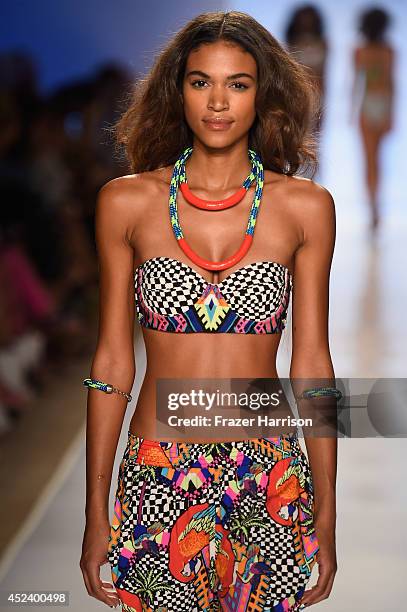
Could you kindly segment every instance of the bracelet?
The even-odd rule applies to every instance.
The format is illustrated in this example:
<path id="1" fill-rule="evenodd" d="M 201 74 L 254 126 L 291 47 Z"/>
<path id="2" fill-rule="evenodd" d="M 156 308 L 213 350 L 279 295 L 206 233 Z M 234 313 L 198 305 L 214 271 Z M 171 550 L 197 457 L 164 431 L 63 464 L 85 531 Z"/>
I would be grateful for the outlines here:
<path id="1" fill-rule="evenodd" d="M 113 392 L 117 393 L 126 397 L 128 402 L 132 401 L 132 396 L 128 393 L 122 391 L 110 384 L 94 379 L 90 378 L 83 379 L 83 384 L 88 387 L 102 391 L 109 394 Z"/>
<path id="2" fill-rule="evenodd" d="M 332 396 L 339 400 L 343 397 L 342 392 L 338 389 L 334 387 L 314 387 L 316 388 L 305 389 L 301 394 L 298 399 L 308 399 L 316 397 L 327 397 Z"/>

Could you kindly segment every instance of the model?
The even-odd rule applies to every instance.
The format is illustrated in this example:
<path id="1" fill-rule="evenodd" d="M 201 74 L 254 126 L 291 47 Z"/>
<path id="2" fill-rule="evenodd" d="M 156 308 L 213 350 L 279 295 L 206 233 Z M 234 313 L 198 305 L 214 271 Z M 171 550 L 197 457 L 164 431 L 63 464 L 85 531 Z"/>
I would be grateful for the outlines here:
<path id="1" fill-rule="evenodd" d="M 192 379 L 277 378 L 276 357 L 282 333 L 290 317 L 288 310 L 292 299 L 292 351 L 290 379 L 335 379 L 328 344 L 328 285 L 335 238 L 334 200 L 325 188 L 298 174 L 315 163 L 315 145 L 310 136 L 313 101 L 306 71 L 261 24 L 243 12 L 204 13 L 185 25 L 163 49 L 147 77 L 137 84 L 133 101 L 116 126 L 118 141 L 125 144 L 133 173 L 108 182 L 99 192 L 96 211 L 96 235 L 100 267 L 100 313 L 98 341 L 88 385 L 86 525 L 80 564 L 88 594 L 109 605 L 121 605 L 124 611 L 154 610 L 173 612 L 225 610 L 295 611 L 329 597 L 336 571 L 335 524 L 336 438 L 306 437 L 307 455 L 302 451 L 296 430 L 267 437 L 240 438 L 224 428 L 209 441 L 200 427 L 187 440 L 174 430 L 157 436 L 156 384 L 159 379 Z M 133 341 L 135 314 L 141 326 L 148 364 L 129 428 L 127 443 L 119 468 L 115 503 L 109 520 L 109 493 L 116 450 L 136 370 Z M 110 562 L 113 585 L 100 580 L 100 565 Z M 316 586 L 305 590 L 315 563 L 320 571 Z"/>
<path id="2" fill-rule="evenodd" d="M 314 129 L 316 135 L 320 140 L 323 121 L 323 117 L 325 102 L 326 80 L 326 70 L 327 58 L 329 51 L 328 41 L 326 36 L 323 16 L 319 8 L 311 4 L 299 5 L 294 9 L 287 26 L 285 36 L 286 43 L 294 58 L 308 68 L 310 75 L 314 80 L 319 93 L 319 98 L 320 108 L 315 117 L 315 124 Z"/>
<path id="3" fill-rule="evenodd" d="M 354 49 L 353 57 L 354 67 L 354 82 L 352 94 L 352 107 L 356 105 L 357 91 L 361 89 L 361 98 L 359 118 L 359 127 L 362 140 L 365 163 L 365 173 L 369 199 L 371 218 L 371 227 L 374 231 L 378 228 L 380 219 L 380 209 L 378 196 L 380 181 L 380 161 L 379 157 L 380 147 L 384 137 L 392 128 L 393 116 L 394 81 L 393 70 L 395 59 L 395 53 L 392 47 L 386 39 L 386 31 L 389 24 L 390 18 L 387 12 L 378 8 L 365 10 L 360 17 L 359 29 L 364 39 L 362 43 Z"/>

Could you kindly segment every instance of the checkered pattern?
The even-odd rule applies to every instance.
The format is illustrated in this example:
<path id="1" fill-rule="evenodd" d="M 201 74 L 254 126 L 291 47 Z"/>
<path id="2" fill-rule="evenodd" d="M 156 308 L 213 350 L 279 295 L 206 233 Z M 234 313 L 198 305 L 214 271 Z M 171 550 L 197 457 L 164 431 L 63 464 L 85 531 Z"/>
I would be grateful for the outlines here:
<path id="1" fill-rule="evenodd" d="M 276 460 L 293 455 L 299 456 L 301 452 L 301 448 L 297 436 L 294 434 L 285 438 L 281 437 L 271 438 L 265 438 L 236 442 L 235 445 L 240 450 L 244 450 L 244 454 L 251 459 L 255 463 L 262 465 L 265 469 L 270 468 Z"/>
<path id="2" fill-rule="evenodd" d="M 251 542 L 261 545 L 263 555 L 267 558 L 275 558 L 288 559 L 294 554 L 293 539 L 290 528 L 286 526 L 278 525 L 274 522 L 268 514 L 265 506 L 266 496 L 265 490 L 261 493 L 257 493 L 255 499 L 249 495 L 243 496 L 239 501 L 238 508 L 236 507 L 230 514 L 229 525 L 240 512 L 244 515 L 255 510 L 257 515 L 261 518 L 263 525 L 249 528 L 249 538 Z"/>
<path id="3" fill-rule="evenodd" d="M 240 317 L 256 321 L 261 321 L 273 315 L 278 309 L 283 300 L 285 293 L 291 289 L 292 281 L 288 270 L 282 265 L 276 262 L 266 261 L 250 263 L 231 273 L 219 283 L 209 283 L 202 275 L 185 263 L 168 257 L 156 257 L 145 261 L 140 267 L 143 271 L 141 291 L 146 306 L 153 312 L 166 316 L 175 316 L 180 313 L 186 313 L 196 302 L 210 284 L 217 286 L 231 309 Z M 137 292 L 138 273 L 135 277 L 136 296 Z M 137 304 L 139 313 L 141 307 Z"/>
<path id="4" fill-rule="evenodd" d="M 142 292 L 144 300 L 147 306 L 153 311 L 160 314 L 173 316 L 181 312 L 186 312 L 196 301 L 202 294 L 207 284 L 205 280 L 196 272 L 184 263 L 164 257 L 157 257 L 146 261 L 143 265 L 143 277 Z"/>
<path id="5" fill-rule="evenodd" d="M 286 269 L 278 263 L 265 261 L 266 262 L 256 262 L 237 270 L 226 278 L 221 284 L 221 292 L 231 307 L 239 316 L 257 321 L 263 320 L 271 316 L 275 313 L 282 302 L 289 280 L 286 276 Z"/>
<path id="6" fill-rule="evenodd" d="M 160 574 L 163 582 L 170 584 L 172 590 L 157 590 L 154 595 L 153 610 L 157 610 L 161 606 L 167 610 L 175 612 L 186 609 L 199 611 L 195 589 L 193 584 L 181 584 L 174 581 L 168 569 L 168 552 L 161 551 L 159 557 L 148 555 L 137 561 L 137 567 L 143 574 L 154 568 L 156 575 Z M 134 592 L 138 585 L 135 579 L 134 573 L 129 572 L 124 581 L 122 587 L 130 592 Z M 167 563 L 163 562 L 166 557 Z"/>
<path id="7" fill-rule="evenodd" d="M 257 514 L 263 522 L 263 527 L 256 526 L 249 529 L 249 541 L 260 546 L 262 555 L 268 560 L 274 560 L 270 564 L 273 570 L 270 580 L 267 603 L 269 605 L 276 605 L 281 601 L 299 590 L 307 583 L 309 577 L 302 573 L 295 560 L 294 541 L 290 527 L 278 525 L 270 518 L 265 507 L 266 493 L 258 494 L 255 500 L 249 494 L 240 500 L 237 508 L 232 511 L 228 524 L 231 524 L 238 513 L 238 509 L 244 515 L 255 509 Z"/>
<path id="8" fill-rule="evenodd" d="M 284 599 L 296 593 L 306 585 L 309 579 L 308 577 L 301 573 L 293 557 L 286 557 L 278 558 L 270 565 L 274 571 L 270 581 L 270 588 L 266 602 L 267 603 L 274 606 Z"/>
<path id="9" fill-rule="evenodd" d="M 153 443 L 161 463 L 149 464 L 146 448 L 152 443 L 129 433 L 129 440 L 122 459 L 117 492 L 123 512 L 119 536 L 108 555 L 114 584 L 123 592 L 138 595 L 145 604 L 144 597 L 150 597 L 148 604 L 153 611 L 163 607 L 169 612 L 189 612 L 218 609 L 214 602 L 220 597 L 222 609 L 249 611 L 254 600 L 263 602 L 260 609 L 276 612 L 286 608 L 307 584 L 313 562 L 310 558 L 305 572 L 301 554 L 295 548 L 295 539 L 303 528 L 297 511 L 291 512 L 292 524 L 284 524 L 268 507 L 270 495 L 278 496 L 274 488 L 267 485 L 281 480 L 282 473 L 274 470 L 298 463 L 306 480 L 301 495 L 312 493 L 311 469 L 296 436 L 288 435 L 279 439 L 260 439 L 209 444 L 187 443 Z M 217 593 L 209 576 L 217 567 L 212 564 L 218 554 L 226 555 L 220 563 L 232 563 L 234 567 L 223 595 Z M 188 477 L 193 469 L 204 478 L 207 468 L 201 466 L 211 465 L 215 477 L 201 486 L 199 479 L 192 479 L 193 487 L 183 490 L 177 485 L 179 473 Z M 206 529 L 223 542 L 223 552 L 219 553 L 214 541 L 207 545 L 199 544 L 199 534 Z M 182 575 L 191 577 L 185 581 L 178 580 L 175 565 L 180 554 Z M 182 545 L 182 533 L 193 534 L 188 544 Z M 290 502 L 291 510 L 297 508 L 298 500 L 294 496 Z M 176 551 L 169 546 L 170 538 L 176 543 Z M 296 490 L 296 486 L 290 486 L 286 495 Z M 168 461 L 172 467 L 159 467 Z M 259 574 L 265 578 L 259 585 Z M 214 582 L 222 590 L 221 582 Z M 288 502 L 284 496 L 283 506 Z"/>
<path id="10" fill-rule="evenodd" d="M 147 466 L 141 464 L 129 463 L 126 473 L 124 486 L 126 494 L 133 500 L 139 499 L 142 486 L 148 497 L 148 504 L 142 504 L 141 509 L 141 523 L 149 525 L 159 521 L 164 523 L 168 521 L 168 517 L 176 518 L 186 510 L 189 506 L 189 501 L 184 497 L 177 495 L 173 488 L 163 485 L 160 481 L 148 480 L 148 475 Z M 137 514 L 138 508 L 134 508 L 134 513 Z"/>

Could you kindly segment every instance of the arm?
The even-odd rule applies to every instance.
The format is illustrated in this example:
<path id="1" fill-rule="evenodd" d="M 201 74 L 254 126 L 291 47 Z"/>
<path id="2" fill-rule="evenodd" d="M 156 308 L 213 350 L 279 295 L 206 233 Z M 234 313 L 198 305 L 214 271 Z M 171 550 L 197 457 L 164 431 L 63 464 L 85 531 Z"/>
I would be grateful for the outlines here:
<path id="1" fill-rule="evenodd" d="M 295 254 L 293 296 L 293 344 L 290 378 L 323 379 L 334 379 L 334 372 L 330 354 L 328 335 L 329 278 L 335 239 L 335 212 L 333 198 L 326 189 L 309 181 L 300 197 L 298 210 L 302 229 L 302 242 Z M 337 435 L 329 437 L 305 437 L 314 486 L 314 522 L 320 547 L 317 557 L 319 569 L 318 585 L 305 593 L 302 601 L 310 605 L 327 598 L 331 590 L 336 570 L 335 537 L 336 507 L 335 489 L 336 485 Z"/>
<path id="2" fill-rule="evenodd" d="M 395 93 L 394 68 L 396 59 L 395 58 L 395 53 L 393 48 L 389 47 L 388 56 L 388 82 L 390 98 L 390 110 L 388 118 L 388 123 L 386 126 L 386 131 L 390 131 L 393 126 L 394 105 Z"/>
<path id="3" fill-rule="evenodd" d="M 129 392 L 134 381 L 135 371 L 134 348 L 133 344 L 134 322 L 133 251 L 128 239 L 131 225 L 131 215 L 129 190 L 124 179 L 113 179 L 99 191 L 96 207 L 95 227 L 99 266 L 99 329 L 96 349 L 91 368 L 90 376 L 110 383 L 122 390 Z M 114 393 L 110 395 L 94 389 L 89 389 L 87 409 L 86 458 L 86 524 L 80 565 L 88 593 L 111 606 L 119 603 L 116 595 L 109 597 L 104 593 L 99 575 L 99 566 L 107 562 L 106 558 L 110 529 L 108 505 L 110 487 L 115 455 L 127 404 L 125 397 Z M 103 583 L 112 589 L 112 584 Z"/>
<path id="4" fill-rule="evenodd" d="M 353 71 L 353 78 L 351 90 L 351 95 L 350 108 L 349 119 L 350 123 L 354 122 L 356 118 L 357 111 L 360 105 L 360 102 L 364 87 L 364 76 L 361 70 L 361 54 L 359 48 L 354 48 L 352 57 Z"/>

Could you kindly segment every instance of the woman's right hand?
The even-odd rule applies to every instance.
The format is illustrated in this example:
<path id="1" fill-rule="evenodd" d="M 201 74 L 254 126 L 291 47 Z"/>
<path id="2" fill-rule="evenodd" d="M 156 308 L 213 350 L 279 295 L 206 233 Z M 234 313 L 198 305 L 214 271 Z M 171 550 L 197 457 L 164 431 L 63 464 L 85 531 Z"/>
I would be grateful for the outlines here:
<path id="1" fill-rule="evenodd" d="M 107 557 L 108 543 L 110 532 L 110 525 L 108 520 L 86 523 L 84 533 L 80 566 L 87 591 L 89 595 L 105 603 L 111 607 L 117 606 L 120 602 L 115 589 L 111 583 L 105 582 L 100 579 L 100 567 L 109 562 Z"/>

